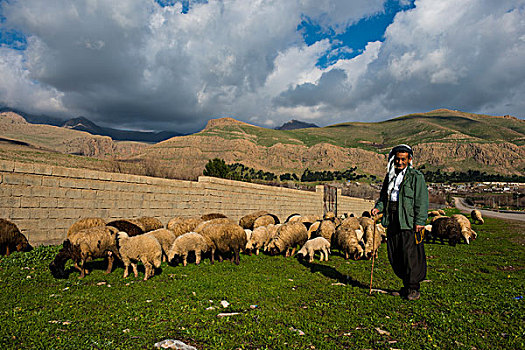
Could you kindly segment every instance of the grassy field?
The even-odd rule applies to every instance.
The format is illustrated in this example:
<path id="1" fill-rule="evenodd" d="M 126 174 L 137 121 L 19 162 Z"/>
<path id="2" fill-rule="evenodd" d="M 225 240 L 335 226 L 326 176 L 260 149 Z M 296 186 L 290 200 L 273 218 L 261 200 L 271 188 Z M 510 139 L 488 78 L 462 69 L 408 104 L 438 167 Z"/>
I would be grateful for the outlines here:
<path id="1" fill-rule="evenodd" d="M 47 267 L 60 247 L 40 247 L 28 253 L 16 253 L 0 259 L 0 348 L 63 349 L 153 349 L 155 343 L 168 338 L 177 339 L 201 349 L 465 349 L 525 349 L 524 295 L 525 291 L 525 232 L 522 224 L 487 218 L 484 226 L 473 226 L 480 236 L 470 245 L 461 244 L 455 247 L 438 244 L 425 245 L 428 261 L 428 280 L 422 284 L 422 299 L 416 302 L 409 302 L 394 296 L 377 292 L 368 295 L 371 261 L 346 261 L 334 251 L 328 262 L 310 264 L 295 258 L 243 255 L 239 267 L 227 262 L 212 264 L 207 259 L 199 266 L 169 266 L 164 263 L 161 270 L 149 281 L 142 281 L 143 276 L 122 278 L 123 268 L 118 266 L 110 275 L 104 275 L 102 261 L 96 261 L 91 264 L 93 272 L 81 281 L 73 271 L 67 280 L 54 280 Z M 398 290 L 400 283 L 393 275 L 383 244 L 374 271 L 374 287 L 386 291 Z M 216 316 L 223 312 L 240 314 L 224 317 Z M 226 300 L 230 305 L 224 309 L 221 300 Z"/>

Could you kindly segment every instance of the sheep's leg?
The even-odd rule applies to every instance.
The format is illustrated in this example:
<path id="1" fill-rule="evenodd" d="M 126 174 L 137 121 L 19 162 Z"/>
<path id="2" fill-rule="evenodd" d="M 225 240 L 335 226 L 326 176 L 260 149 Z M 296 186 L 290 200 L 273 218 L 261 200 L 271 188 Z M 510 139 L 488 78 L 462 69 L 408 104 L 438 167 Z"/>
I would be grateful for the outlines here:
<path id="1" fill-rule="evenodd" d="M 215 249 L 213 248 L 211 248 L 211 264 L 215 264 L 214 263 Z"/>
<path id="2" fill-rule="evenodd" d="M 288 247 L 285 252 L 285 257 L 289 257 L 290 255 L 290 253 L 289 255 L 290 251 Z"/>
<path id="3" fill-rule="evenodd" d="M 325 254 L 324 250 L 320 250 L 319 252 L 320 256 L 320 261 L 325 261 Z M 327 258 L 326 259 L 327 261 Z"/>
<path id="4" fill-rule="evenodd" d="M 107 274 L 111 273 L 114 260 L 114 258 L 112 254 L 108 255 L 108 264 L 107 268 L 105 272 Z"/>
<path id="5" fill-rule="evenodd" d="M 188 253 L 184 253 L 182 256 L 183 264 L 183 266 L 187 266 L 187 261 Z"/>
<path id="6" fill-rule="evenodd" d="M 200 250 L 196 250 L 195 253 L 195 257 L 196 259 L 195 264 L 198 265 L 200 264 L 201 258 L 201 252 Z"/>
<path id="7" fill-rule="evenodd" d="M 123 261 L 124 263 L 124 271 L 123 278 L 127 278 L 129 274 L 129 261 Z"/>
<path id="8" fill-rule="evenodd" d="M 290 256 L 294 256 L 296 251 L 296 247 L 293 247 L 291 252 Z"/>
<path id="9" fill-rule="evenodd" d="M 6 247 L 6 256 L 9 256 L 10 254 L 9 244 L 7 244 Z"/>
<path id="10" fill-rule="evenodd" d="M 256 254 L 258 257 L 259 253 L 259 248 L 257 248 L 256 250 Z"/>
<path id="11" fill-rule="evenodd" d="M 137 263 L 131 263 L 132 269 L 133 267 L 133 272 L 135 277 L 138 277 L 138 274 Z"/>
<path id="12" fill-rule="evenodd" d="M 345 251 L 345 259 L 348 260 L 349 259 L 349 255 L 348 251 Z"/>
<path id="13" fill-rule="evenodd" d="M 152 274 L 152 270 L 153 268 L 151 264 L 149 263 L 144 263 L 145 270 L 145 274 L 144 281 L 146 281 Z"/>
<path id="14" fill-rule="evenodd" d="M 239 265 L 240 263 L 240 251 L 238 250 L 236 250 L 234 251 L 235 259 L 234 261 L 236 265 Z"/>
<path id="15" fill-rule="evenodd" d="M 81 272 L 79 278 L 84 278 L 85 276 L 85 270 L 84 266 L 85 262 L 85 259 L 82 259 L 81 262 L 81 270 L 80 270 Z"/>

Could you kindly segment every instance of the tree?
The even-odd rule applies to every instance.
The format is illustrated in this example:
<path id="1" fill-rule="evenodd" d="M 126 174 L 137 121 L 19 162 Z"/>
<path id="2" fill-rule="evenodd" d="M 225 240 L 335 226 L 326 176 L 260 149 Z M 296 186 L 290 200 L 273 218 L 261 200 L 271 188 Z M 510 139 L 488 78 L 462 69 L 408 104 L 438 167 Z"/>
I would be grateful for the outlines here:
<path id="1" fill-rule="evenodd" d="M 219 158 L 215 158 L 213 159 L 208 161 L 203 171 L 203 175 L 206 176 L 216 177 L 223 178 L 229 178 L 230 172 L 230 167 L 226 164 L 224 160 Z"/>

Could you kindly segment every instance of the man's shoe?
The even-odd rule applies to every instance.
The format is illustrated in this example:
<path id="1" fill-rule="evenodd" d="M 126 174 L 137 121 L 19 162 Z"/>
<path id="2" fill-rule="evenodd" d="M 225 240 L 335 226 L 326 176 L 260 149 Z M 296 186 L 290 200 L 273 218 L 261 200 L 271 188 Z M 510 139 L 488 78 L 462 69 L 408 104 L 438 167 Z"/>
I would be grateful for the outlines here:
<path id="1" fill-rule="evenodd" d="M 396 291 L 392 292 L 392 295 L 395 296 L 400 296 L 404 298 L 406 297 L 408 293 L 408 289 L 406 287 L 402 287 L 399 291 Z"/>
<path id="2" fill-rule="evenodd" d="M 407 297 L 408 300 L 419 300 L 420 298 L 420 292 L 417 290 L 409 290 Z"/>

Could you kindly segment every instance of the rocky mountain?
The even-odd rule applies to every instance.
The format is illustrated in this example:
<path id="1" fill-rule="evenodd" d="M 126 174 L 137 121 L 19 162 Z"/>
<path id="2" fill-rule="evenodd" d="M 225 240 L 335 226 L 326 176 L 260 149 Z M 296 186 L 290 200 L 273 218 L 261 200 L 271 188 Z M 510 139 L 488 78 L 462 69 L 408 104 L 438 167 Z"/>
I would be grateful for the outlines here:
<path id="1" fill-rule="evenodd" d="M 29 124 L 42 124 L 62 127 L 70 129 L 88 132 L 93 135 L 108 136 L 112 139 L 118 141 L 132 141 L 154 143 L 168 139 L 175 136 L 180 136 L 184 134 L 173 131 L 150 132 L 125 130 L 103 127 L 98 125 L 84 117 L 79 117 L 66 120 L 44 115 L 37 115 L 31 114 L 5 107 L 0 107 L 0 113 L 5 112 L 12 112 L 23 117 Z"/>
<path id="2" fill-rule="evenodd" d="M 293 119 L 292 120 L 283 124 L 283 125 L 274 129 L 279 130 L 292 130 L 308 128 L 318 128 L 317 124 L 303 122 Z"/>

